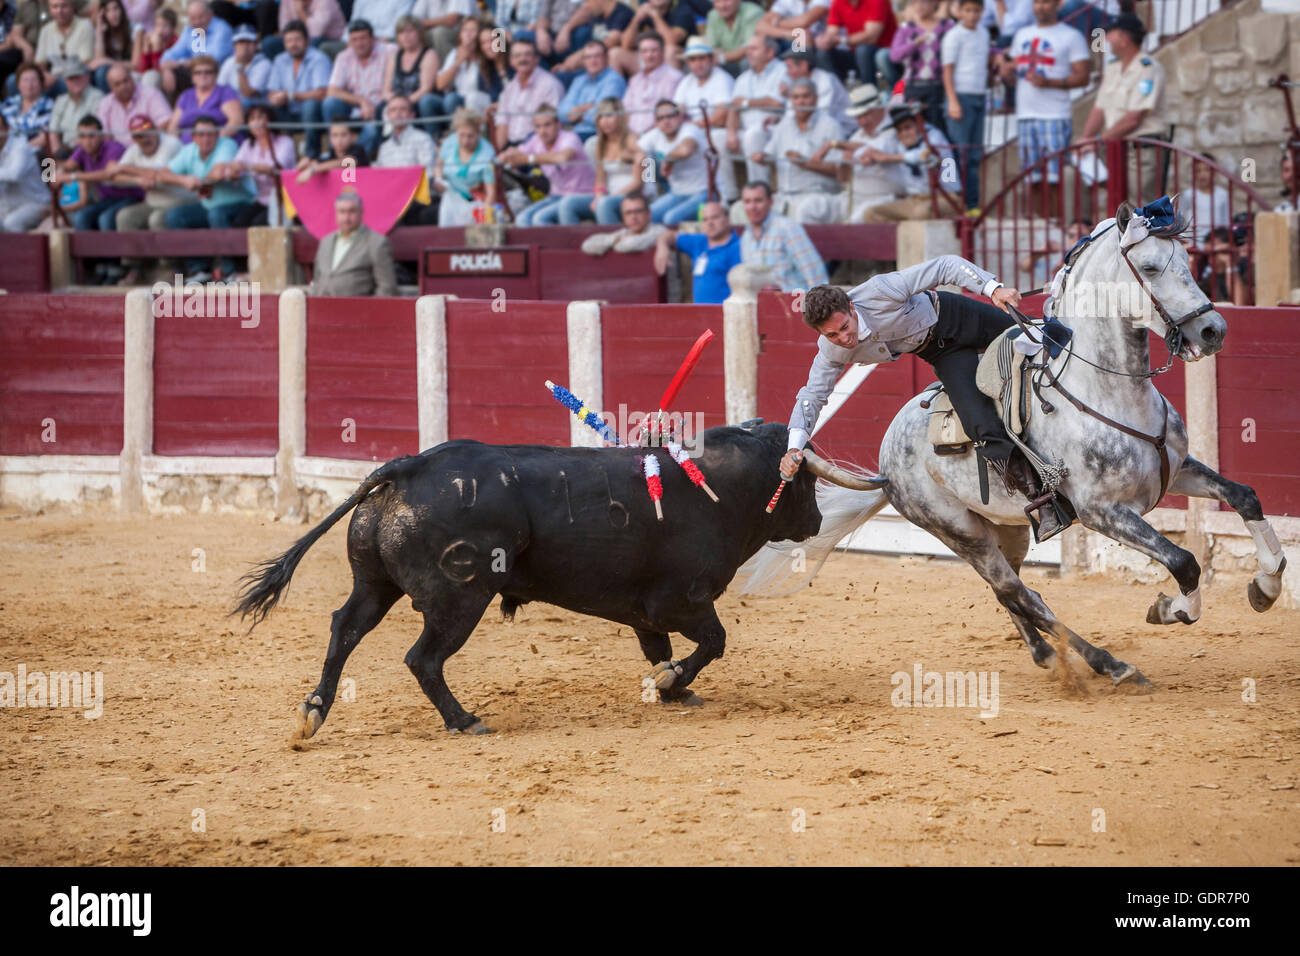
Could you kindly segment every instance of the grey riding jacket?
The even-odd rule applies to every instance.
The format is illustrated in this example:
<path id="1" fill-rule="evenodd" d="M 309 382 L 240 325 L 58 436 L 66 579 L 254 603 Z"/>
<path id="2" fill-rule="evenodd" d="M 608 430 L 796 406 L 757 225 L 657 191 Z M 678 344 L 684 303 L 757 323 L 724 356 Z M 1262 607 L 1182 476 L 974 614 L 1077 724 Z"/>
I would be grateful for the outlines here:
<path id="1" fill-rule="evenodd" d="M 851 364 L 874 364 L 893 361 L 901 354 L 914 351 L 921 347 L 938 318 L 934 302 L 926 291 L 943 284 L 954 284 L 970 291 L 989 295 L 1002 284 L 990 273 L 959 256 L 944 255 L 899 271 L 875 276 L 848 292 L 859 318 L 859 341 L 854 349 L 846 349 L 832 343 L 824 336 L 818 336 L 818 351 L 811 366 L 807 383 L 799 392 L 790 417 L 788 447 L 803 449 L 844 368 Z"/>

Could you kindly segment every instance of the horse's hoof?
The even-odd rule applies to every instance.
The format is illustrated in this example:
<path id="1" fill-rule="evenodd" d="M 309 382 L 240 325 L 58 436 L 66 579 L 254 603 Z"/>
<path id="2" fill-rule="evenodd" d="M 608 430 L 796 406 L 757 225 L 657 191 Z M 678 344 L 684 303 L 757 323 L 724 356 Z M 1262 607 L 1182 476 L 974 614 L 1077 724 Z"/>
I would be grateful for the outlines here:
<path id="1" fill-rule="evenodd" d="M 661 703 L 667 706 L 702 707 L 705 702 L 692 691 L 686 688 L 680 697 L 674 697 L 661 692 L 660 697 Z"/>
<path id="2" fill-rule="evenodd" d="M 324 718 L 320 710 L 310 704 L 314 702 L 319 702 L 320 697 L 314 697 L 311 702 L 304 702 L 297 707 L 298 723 L 294 736 L 295 741 L 303 741 L 311 738 L 323 724 Z"/>
<path id="3" fill-rule="evenodd" d="M 473 723 L 463 728 L 449 728 L 452 734 L 479 735 L 483 735 L 492 733 L 491 729 L 480 720 L 476 719 Z"/>
<path id="4" fill-rule="evenodd" d="M 1151 694 L 1155 692 L 1156 688 L 1137 668 L 1132 665 L 1125 664 L 1123 670 L 1113 676 L 1113 681 L 1116 688 L 1131 694 L 1140 695 Z"/>
<path id="5" fill-rule="evenodd" d="M 1057 652 L 1053 649 L 1049 648 L 1048 653 L 1041 655 L 1033 655 L 1034 662 L 1037 666 L 1050 672 L 1054 672 L 1057 665 Z"/>
<path id="6" fill-rule="evenodd" d="M 1262 613 L 1271 609 L 1280 593 L 1280 574 L 1276 577 L 1261 573 L 1254 577 L 1249 584 L 1247 589 L 1250 606 L 1256 611 Z M 1274 592 L 1271 597 L 1267 592 L 1266 588 Z"/>

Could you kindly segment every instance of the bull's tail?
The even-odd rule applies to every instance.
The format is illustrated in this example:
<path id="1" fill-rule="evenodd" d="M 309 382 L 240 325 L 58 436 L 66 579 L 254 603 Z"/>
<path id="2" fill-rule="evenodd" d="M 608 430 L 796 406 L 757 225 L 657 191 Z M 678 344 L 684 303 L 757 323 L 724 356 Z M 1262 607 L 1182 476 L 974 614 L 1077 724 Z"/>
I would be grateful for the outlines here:
<path id="1" fill-rule="evenodd" d="M 240 589 L 237 603 L 230 615 L 239 614 L 241 619 L 252 615 L 252 627 L 256 627 L 273 609 L 288 586 L 299 562 L 310 548 L 335 524 L 377 488 L 390 482 L 410 470 L 412 465 L 423 460 L 423 456 L 408 456 L 391 461 L 377 469 L 364 479 L 355 492 L 323 520 L 278 557 L 260 562 L 240 579 Z"/>
<path id="2" fill-rule="evenodd" d="M 742 582 L 741 593 L 767 597 L 788 595 L 807 585 L 818 573 L 827 558 L 839 543 L 885 507 L 888 501 L 883 490 L 858 491 L 819 481 L 816 490 L 817 506 L 823 517 L 819 534 L 803 542 L 784 541 L 766 543 L 738 572 L 738 579 Z"/>

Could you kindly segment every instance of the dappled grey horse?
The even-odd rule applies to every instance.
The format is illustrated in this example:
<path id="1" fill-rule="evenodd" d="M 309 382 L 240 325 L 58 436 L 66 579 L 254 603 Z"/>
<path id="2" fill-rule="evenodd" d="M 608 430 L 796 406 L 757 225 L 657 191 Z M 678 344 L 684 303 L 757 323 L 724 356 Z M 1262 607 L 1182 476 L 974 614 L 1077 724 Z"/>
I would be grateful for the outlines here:
<path id="1" fill-rule="evenodd" d="M 1193 554 L 1169 541 L 1142 518 L 1167 493 L 1223 500 L 1242 517 L 1256 544 L 1260 569 L 1247 590 L 1252 608 L 1266 612 L 1280 594 L 1285 558 L 1252 488 L 1227 480 L 1189 455 L 1186 429 L 1180 415 L 1158 392 L 1151 378 L 1148 329 L 1162 336 L 1178 359 L 1193 362 L 1221 350 L 1228 327 L 1192 279 L 1186 250 L 1176 238 L 1186 225 L 1178 215 L 1155 225 L 1124 203 L 1115 219 L 1099 224 L 1054 292 L 1054 314 L 1074 331 L 1071 343 L 1041 371 L 1039 399 L 1052 409 L 1044 414 L 1037 404 L 1023 436 L 1040 457 L 1067 470 L 1058 490 L 1070 500 L 1082 524 L 1165 565 L 1179 586 L 1177 597 L 1159 596 L 1146 615 L 1149 623 L 1193 623 L 1201 614 L 1200 567 Z M 795 547 L 814 575 L 821 562 L 807 562 L 809 552 L 823 558 L 840 538 L 889 504 L 915 525 L 933 534 L 974 568 L 994 590 L 1041 667 L 1054 668 L 1057 654 L 1042 632 L 1079 653 L 1096 672 L 1133 688 L 1151 689 L 1137 668 L 1090 644 L 1060 621 L 1018 575 L 1031 538 L 1023 501 L 995 484 L 987 504 L 982 503 L 975 454 L 939 456 L 927 438 L 929 414 L 918 394 L 892 420 L 880 447 L 880 473 L 889 483 L 882 491 L 824 486 L 818 492 L 824 527 L 816 539 L 801 545 L 768 546 L 748 564 L 748 591 L 770 592 L 779 580 L 791 581 L 790 556 Z"/>

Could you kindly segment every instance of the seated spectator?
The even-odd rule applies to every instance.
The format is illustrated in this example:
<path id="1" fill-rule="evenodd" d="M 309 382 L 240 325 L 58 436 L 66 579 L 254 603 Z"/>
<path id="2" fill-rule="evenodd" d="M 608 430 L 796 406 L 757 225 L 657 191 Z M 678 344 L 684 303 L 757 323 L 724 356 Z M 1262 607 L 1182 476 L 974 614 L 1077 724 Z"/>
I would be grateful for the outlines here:
<path id="1" fill-rule="evenodd" d="M 492 206 L 497 202 L 495 179 L 494 151 L 490 143 L 483 135 L 483 120 L 476 112 L 460 109 L 453 115 L 450 133 L 441 143 L 434 169 L 434 185 L 440 196 L 437 225 L 444 227 L 466 226 L 472 223 L 474 205 Z"/>
<path id="2" fill-rule="evenodd" d="M 302 20 L 292 20 L 282 30 L 283 51 L 276 56 L 272 66 L 267 101 L 290 121 L 304 123 L 304 147 L 307 156 L 314 157 L 320 154 L 322 131 L 319 125 L 324 119 L 323 107 L 332 69 L 329 59 L 324 53 L 310 45 L 308 29 Z"/>
<path id="3" fill-rule="evenodd" d="M 159 0 L 123 0 L 133 33 L 149 30 L 153 25 L 155 16 L 160 6 Z"/>
<path id="4" fill-rule="evenodd" d="M 224 177 L 228 182 L 250 176 L 256 189 L 256 199 L 231 219 L 231 225 L 238 228 L 281 224 L 283 215 L 279 195 L 280 175 L 283 170 L 295 168 L 296 158 L 295 146 L 291 136 L 273 133 L 269 126 L 272 116 L 272 109 L 264 104 L 254 104 L 248 112 L 247 119 L 249 135 L 239 147 L 233 159 L 225 166 Z"/>
<path id="5" fill-rule="evenodd" d="M 275 35 L 278 29 L 279 0 L 211 0 L 211 5 L 215 16 L 225 21 L 233 30 L 243 26 L 251 28 L 260 36 Z M 263 51 L 269 59 L 273 54 Z"/>
<path id="6" fill-rule="evenodd" d="M 1020 259 L 1018 264 L 1020 271 L 1029 275 L 1029 286 L 1048 287 L 1055 274 L 1064 264 L 1063 254 L 1071 249 L 1078 241 L 1091 232 L 1094 223 L 1086 219 L 1076 219 L 1069 223 L 1066 232 L 1064 245 L 1053 239 L 1048 238 L 1044 247 L 1032 250 Z"/>
<path id="7" fill-rule="evenodd" d="M 997 34 L 993 45 L 998 48 L 1004 48 L 1008 46 L 1019 28 L 1032 25 L 1035 21 L 1033 9 L 1033 0 L 1006 0 L 1002 2 L 995 0 L 986 5 L 981 24 Z"/>
<path id="8" fill-rule="evenodd" d="M 837 165 L 824 158 L 840 137 L 840 125 L 816 109 L 816 89 L 810 78 L 791 83 L 789 94 L 792 108 L 775 127 L 763 151 L 750 157 L 751 161 L 775 167 L 777 188 L 775 207 L 779 213 L 801 223 L 832 223 L 839 208 L 836 195 L 840 192 Z"/>
<path id="9" fill-rule="evenodd" d="M 560 224 L 569 225 L 594 218 L 597 223 L 607 225 L 618 223 L 623 199 L 630 195 L 645 196 L 645 185 L 637 161 L 639 153 L 636 136 L 630 130 L 619 100 L 608 98 L 599 102 L 596 117 L 596 135 L 586 141 L 585 148 L 591 160 L 595 173 L 594 194 L 569 197 L 560 206 Z"/>
<path id="10" fill-rule="evenodd" d="M 110 93 L 101 100 L 97 113 L 107 133 L 115 138 L 125 146 L 130 146 L 134 139 L 130 132 L 131 121 L 137 116 L 144 116 L 150 119 L 154 127 L 162 129 L 167 125 L 172 115 L 172 109 L 168 104 L 165 97 L 158 89 L 137 84 L 128 68 L 119 63 L 109 68 L 107 76 Z"/>
<path id="11" fill-rule="evenodd" d="M 463 21 L 473 15 L 477 8 L 473 0 L 415 0 L 410 13 L 427 33 L 430 43 L 437 52 L 440 60 L 444 62 L 457 43 Z"/>
<path id="12" fill-rule="evenodd" d="M 232 35 L 234 51 L 231 57 L 222 64 L 218 74 L 217 82 L 219 86 L 227 86 L 237 91 L 242 108 L 246 111 L 253 103 L 266 103 L 271 79 L 272 63 L 262 52 L 256 30 L 252 26 L 242 25 L 235 28 Z"/>
<path id="13" fill-rule="evenodd" d="M 733 77 L 738 76 L 743 67 L 746 54 L 746 47 L 764 13 L 764 8 L 747 0 L 714 0 L 713 9 L 708 13 L 704 35 L 718 60 L 719 66 Z"/>
<path id="14" fill-rule="evenodd" d="M 105 95 L 90 84 L 90 71 L 77 56 L 71 56 L 61 61 L 60 72 L 67 90 L 54 100 L 50 116 L 51 150 L 56 157 L 63 158 L 72 149 L 72 145 L 76 139 L 79 121 L 84 116 L 96 114 Z"/>
<path id="15" fill-rule="evenodd" d="M 930 171 L 951 155 L 948 141 L 942 132 L 925 123 L 919 104 L 904 104 L 890 109 L 893 134 L 879 150 L 866 147 L 876 162 L 891 164 L 897 180 L 897 190 L 903 197 L 892 202 L 875 205 L 867 208 L 863 222 L 891 222 L 928 219 L 934 215 Z M 939 177 L 938 188 L 959 191 L 958 177 Z"/>
<path id="16" fill-rule="evenodd" d="M 12 74 L 24 61 L 32 58 L 34 50 L 24 37 L 24 27 L 16 21 L 17 7 L 17 0 L 0 0 L 0 90 L 4 90 Z"/>
<path id="17" fill-rule="evenodd" d="M 662 224 L 652 223 L 648 201 L 644 195 L 638 193 L 622 197 L 620 201 L 623 228 L 614 231 L 594 234 L 584 239 L 580 249 L 589 256 L 603 256 L 610 252 L 621 253 L 638 253 L 655 248 L 658 240 L 670 232 Z"/>
<path id="18" fill-rule="evenodd" d="M 543 104 L 557 108 L 564 95 L 564 88 L 554 76 L 541 67 L 537 47 L 533 42 L 518 37 L 510 48 L 510 64 L 516 74 L 504 87 L 493 114 L 494 128 L 493 139 L 498 151 L 519 143 L 533 135 L 535 113 Z"/>
<path id="19" fill-rule="evenodd" d="M 584 140 L 596 134 L 595 115 L 597 103 L 606 98 L 621 99 L 626 90 L 626 82 L 620 74 L 608 66 L 608 56 L 605 45 L 593 39 L 582 49 L 584 71 L 573 80 L 558 107 L 558 112 L 563 122 Z"/>
<path id="20" fill-rule="evenodd" d="M 161 68 L 161 60 L 164 54 L 176 44 L 178 33 L 178 17 L 174 10 L 165 7 L 158 10 L 154 17 L 152 29 L 148 31 L 141 30 L 136 33 L 134 41 L 132 61 L 135 71 L 141 75 L 141 84 L 152 88 L 161 88 L 163 83 Z"/>
<path id="21" fill-rule="evenodd" d="M 499 154 L 498 163 L 510 166 L 539 165 L 551 186 L 545 198 L 520 211 L 516 219 L 519 226 L 554 225 L 558 220 L 560 203 L 567 197 L 582 194 L 593 194 L 594 171 L 578 136 L 570 130 L 562 130 L 555 107 L 543 104 L 534 113 L 534 134 L 517 147 L 508 148 Z"/>
<path id="22" fill-rule="evenodd" d="M 669 250 L 674 247 L 691 259 L 692 301 L 698 304 L 720 304 L 730 295 L 728 276 L 731 268 L 741 263 L 741 236 L 733 230 L 727 211 L 719 202 L 708 202 L 703 207 L 701 217 L 703 232 L 692 233 L 665 231 L 657 240 L 655 252 L 655 267 L 660 276 L 666 272 L 670 263 Z"/>
<path id="23" fill-rule="evenodd" d="M 538 16 L 541 6 L 541 0 L 495 0 L 495 24 L 505 31 L 506 35 L 513 39 L 526 39 L 535 42 Z"/>
<path id="24" fill-rule="evenodd" d="M 220 166 L 233 160 L 237 149 L 234 139 L 221 136 L 216 119 L 202 114 L 194 121 L 192 142 L 182 146 L 169 165 L 156 174 L 158 183 L 182 186 L 192 194 L 189 200 L 166 211 L 163 218 L 165 230 L 218 228 L 229 228 L 237 216 L 255 199 L 255 189 L 249 177 L 244 176 L 232 181 L 226 179 Z M 200 258 L 186 259 L 185 272 L 190 282 L 207 282 L 217 274 L 228 279 L 235 274 L 235 262 L 230 257 L 220 257 L 209 264 Z"/>
<path id="25" fill-rule="evenodd" d="M 942 80 L 941 50 L 944 36 L 955 23 L 941 13 L 939 0 L 910 0 L 908 11 L 910 15 L 895 31 L 889 53 L 891 60 L 902 67 L 905 100 L 922 104 L 927 122 L 936 128 L 946 130 L 945 95 Z"/>
<path id="26" fill-rule="evenodd" d="M 425 32 L 417 19 L 408 15 L 399 18 L 397 24 L 397 48 L 388 60 L 382 96 L 386 102 L 396 95 L 404 96 L 414 105 L 422 129 L 433 134 L 442 132 L 431 121 L 446 114 L 444 97 L 436 91 L 436 78 L 440 63 L 439 55 L 428 46 Z"/>
<path id="27" fill-rule="evenodd" d="M 1213 228 L 1205 241 L 1203 261 L 1198 280 L 1207 295 L 1213 302 L 1246 305 L 1249 299 L 1246 275 L 1248 263 L 1245 257 L 1239 257 L 1237 248 L 1234 242 L 1231 228 L 1223 225 Z"/>
<path id="28" fill-rule="evenodd" d="M 484 30 L 486 36 L 492 37 L 477 19 L 467 16 L 460 24 L 455 47 L 449 53 L 436 77 L 436 89 L 443 97 L 444 109 L 453 113 L 461 106 L 479 112 L 486 110 L 493 100 L 484 78 L 494 76 L 496 72 L 490 53 L 483 50 L 479 44 L 480 31 Z"/>
<path id="29" fill-rule="evenodd" d="M 350 22 L 353 26 L 359 21 L 364 20 L 371 26 L 374 37 L 379 40 L 391 43 L 395 42 L 397 22 L 400 17 L 408 13 L 412 4 L 412 0 L 353 0 Z"/>
<path id="30" fill-rule="evenodd" d="M 392 44 L 376 40 L 371 24 L 362 19 L 356 19 L 348 26 L 348 48 L 340 53 L 334 62 L 323 107 L 324 119 L 330 122 L 358 118 L 364 122 L 359 140 L 370 155 L 374 155 L 378 148 L 381 134 L 382 97 L 383 83 L 388 61 L 394 50 Z"/>
<path id="31" fill-rule="evenodd" d="M 45 81 L 53 96 L 64 91 L 56 81 L 54 70 L 65 57 L 76 55 L 83 63 L 92 60 L 95 50 L 95 31 L 89 19 L 77 15 L 72 0 L 49 0 L 50 19 L 41 27 L 34 57 L 35 61 L 45 72 Z"/>
<path id="32" fill-rule="evenodd" d="M 490 20 L 480 20 L 478 39 L 480 55 L 480 89 L 486 91 L 490 98 L 490 104 L 495 104 L 500 98 L 507 84 L 515 73 L 510 60 L 512 44 Z"/>
<path id="33" fill-rule="evenodd" d="M 555 70 L 557 77 L 567 84 L 573 75 L 578 74 L 585 66 L 584 60 L 586 46 L 594 42 L 599 44 L 607 51 L 606 58 L 608 62 L 609 50 L 621 49 L 622 33 L 631 21 L 633 16 L 631 8 L 618 0 L 585 0 L 571 18 L 566 28 L 572 31 L 582 28 L 587 39 L 571 43 L 571 53 L 557 64 Z"/>
<path id="34" fill-rule="evenodd" d="M 658 33 L 645 33 L 638 38 L 636 50 L 640 69 L 631 75 L 623 99 L 629 130 L 638 136 L 654 127 L 654 106 L 660 100 L 673 98 L 683 74 L 665 60 L 665 41 Z"/>
<path id="35" fill-rule="evenodd" d="M 222 128 L 222 136 L 235 136 L 243 125 L 244 115 L 238 92 L 232 87 L 216 83 L 218 68 L 215 58 L 200 54 L 191 60 L 189 69 L 193 84 L 178 97 L 172 116 L 168 122 L 167 130 L 186 144 L 190 141 L 190 131 L 199 117 L 209 117 Z"/>
<path id="36" fill-rule="evenodd" d="M 94 84 L 101 91 L 107 91 L 107 70 L 116 63 L 129 65 L 133 60 L 133 28 L 122 0 L 101 0 L 97 23 L 93 58 L 86 64 L 94 74 Z"/>
<path id="37" fill-rule="evenodd" d="M 756 26 L 755 31 L 757 35 L 774 39 L 786 48 L 790 48 L 796 38 L 801 39 L 806 44 L 808 39 L 814 40 L 825 32 L 830 0 L 775 0 Z"/>
<path id="38" fill-rule="evenodd" d="M 894 200 L 897 181 L 890 166 L 875 161 L 872 150 L 880 151 L 889 143 L 892 132 L 879 130 L 886 113 L 886 98 L 871 84 L 862 84 L 850 94 L 851 107 L 845 112 L 858 123 L 858 129 L 848 139 L 835 142 L 832 148 L 838 152 L 842 178 L 849 186 L 840 194 L 836 220 L 844 222 L 860 222 L 868 207 Z"/>
<path id="39" fill-rule="evenodd" d="M 851 135 L 857 124 L 845 113 L 850 103 L 848 92 L 840 80 L 833 72 L 815 66 L 812 54 L 792 50 L 782 56 L 786 71 L 786 83 L 782 94 L 787 94 L 790 84 L 801 79 L 812 79 L 818 94 L 818 109 L 838 120 L 845 135 Z"/>
<path id="40" fill-rule="evenodd" d="M 0 113 L 0 232 L 25 232 L 35 228 L 46 214 L 51 202 L 50 190 L 42 177 L 36 154 L 28 144 L 24 136 L 12 134 L 7 117 Z"/>
<path id="41" fill-rule="evenodd" d="M 725 155 L 727 135 L 726 125 L 732 100 L 735 80 L 729 73 L 715 65 L 714 51 L 705 40 L 693 36 L 687 43 L 684 54 L 688 72 L 679 83 L 673 98 L 685 113 L 683 118 L 702 124 L 701 103 L 708 104 L 710 133 L 706 138 L 720 155 Z M 735 177 L 731 161 L 718 163 L 716 186 L 724 202 L 730 202 L 736 195 Z"/>
<path id="42" fill-rule="evenodd" d="M 357 193 L 348 190 L 334 199 L 337 229 L 320 240 L 314 262 L 309 294 L 324 296 L 370 297 L 375 296 L 389 297 L 398 295 L 395 264 L 389 240 L 363 224 L 362 200 Z"/>
<path id="43" fill-rule="evenodd" d="M 571 20 L 583 4 L 583 0 L 540 0 L 534 37 L 538 52 L 548 66 L 558 63 L 587 42 L 592 31 L 586 26 L 571 27 Z"/>
<path id="44" fill-rule="evenodd" d="M 110 164 L 120 160 L 126 149 L 116 140 L 105 137 L 100 119 L 90 114 L 80 119 L 77 130 L 77 145 L 70 157 L 61 166 L 60 179 L 71 182 L 96 183 L 98 198 L 91 201 L 74 215 L 71 226 L 78 231 L 113 231 L 116 227 L 116 215 L 120 209 L 143 200 L 143 193 L 138 187 L 114 185 L 110 182 L 116 171 L 108 169 Z"/>
<path id="45" fill-rule="evenodd" d="M 196 61 L 201 58 L 214 63 L 213 80 L 218 66 L 233 54 L 232 28 L 223 20 L 214 15 L 209 4 L 201 0 L 191 0 L 187 6 L 188 28 L 162 56 L 159 62 L 162 89 L 170 96 L 175 96 L 191 79 L 190 74 Z"/>
<path id="46" fill-rule="evenodd" d="M 1281 146 L 1280 173 L 1281 183 L 1280 199 L 1273 206 L 1273 212 L 1297 211 L 1297 189 L 1300 184 L 1300 180 L 1297 176 L 1293 155 L 1288 143 L 1283 142 Z"/>
<path id="47" fill-rule="evenodd" d="M 383 168 L 420 167 L 425 170 L 430 183 L 434 178 L 434 164 L 437 151 L 434 141 L 429 134 L 414 126 L 412 122 L 415 117 L 414 107 L 408 98 L 398 95 L 387 102 L 386 117 L 392 129 L 392 135 L 380 146 L 374 166 Z M 436 221 L 436 209 L 431 205 L 412 200 L 400 221 L 404 225 L 433 225 Z"/>
<path id="48" fill-rule="evenodd" d="M 645 70 L 645 58 L 639 55 L 643 37 L 654 36 L 660 40 L 660 56 L 656 67 L 667 59 L 670 64 L 680 53 L 689 37 L 696 34 L 696 17 L 687 0 L 641 0 L 627 25 L 621 30 L 619 47 L 611 47 L 611 65 L 629 78 L 639 70 Z M 650 99 L 646 105 L 645 130 L 653 124 L 652 111 L 654 102 L 663 96 L 672 94 L 670 89 Z"/>
<path id="49" fill-rule="evenodd" d="M 36 63 L 27 63 L 20 67 L 16 74 L 18 92 L 4 101 L 0 108 L 7 122 L 11 136 L 21 138 L 33 148 L 39 150 L 44 149 L 46 141 L 45 132 L 48 128 L 53 107 L 53 100 L 43 92 L 46 86 L 41 68 Z"/>
<path id="50" fill-rule="evenodd" d="M 796 222 L 773 212 L 773 196 L 768 183 L 759 182 L 745 185 L 742 196 L 747 224 L 741 238 L 741 259 L 743 263 L 766 268 L 772 273 L 775 284 L 783 291 L 805 291 L 815 286 L 829 283 L 825 265 L 802 226 Z"/>
<path id="51" fill-rule="evenodd" d="M 328 133 L 329 149 L 317 157 L 303 156 L 297 163 L 298 182 L 305 183 L 314 175 L 349 164 L 354 168 L 366 167 L 370 166 L 370 159 L 364 148 L 359 144 L 357 131 L 346 122 L 335 122 L 330 125 Z"/>
<path id="52" fill-rule="evenodd" d="M 337 0 L 280 0 L 278 7 L 278 32 L 280 39 L 294 22 L 302 24 L 304 33 L 314 47 L 323 41 L 340 41 L 344 38 L 347 22 Z M 277 57 L 280 51 L 275 49 L 274 37 L 269 37 L 264 42 L 264 51 L 268 56 Z"/>
<path id="53" fill-rule="evenodd" d="M 1180 205 L 1191 212 L 1190 223 L 1192 233 L 1198 242 L 1205 242 L 1214 228 L 1231 226 L 1228 189 L 1215 184 L 1215 157 L 1207 152 L 1202 152 L 1201 159 L 1193 161 L 1193 184 L 1178 197 Z"/>
<path id="54" fill-rule="evenodd" d="M 118 209 L 115 228 L 120 232 L 142 230 L 162 231 L 165 227 L 165 215 L 168 210 L 189 200 L 190 194 L 180 186 L 158 183 L 157 172 L 167 168 L 182 147 L 179 139 L 162 132 L 148 116 L 138 115 L 130 120 L 130 134 L 132 143 L 118 160 L 107 167 L 114 175 L 113 181 L 119 183 L 133 183 L 144 190 L 143 201 Z M 126 271 L 119 285 L 135 285 L 141 281 L 148 260 L 127 258 L 122 261 Z"/>
<path id="55" fill-rule="evenodd" d="M 773 127 L 780 121 L 786 104 L 787 72 L 784 65 L 776 58 L 777 40 L 756 33 L 747 44 L 748 69 L 738 78 L 733 89 L 734 98 L 727 119 L 726 156 L 746 157 L 746 181 L 766 181 L 770 172 L 765 164 L 753 162 L 748 158 L 762 151 Z"/>
<path id="56" fill-rule="evenodd" d="M 891 90 L 898 76 L 888 56 L 897 25 L 890 0 L 831 0 L 824 32 L 817 36 L 815 42 L 818 65 L 845 80 L 854 71 L 861 82 L 872 83 L 884 90 Z"/>
<path id="57" fill-rule="evenodd" d="M 685 220 L 696 218 L 700 205 L 709 199 L 709 180 L 706 153 L 708 145 L 702 129 L 684 120 L 682 109 L 672 100 L 662 100 L 655 106 L 656 127 L 641 136 L 638 142 L 640 153 L 636 164 L 643 169 L 647 161 L 652 158 L 658 171 L 658 180 L 667 185 L 668 190 L 651 203 L 652 221 L 674 226 Z"/>

